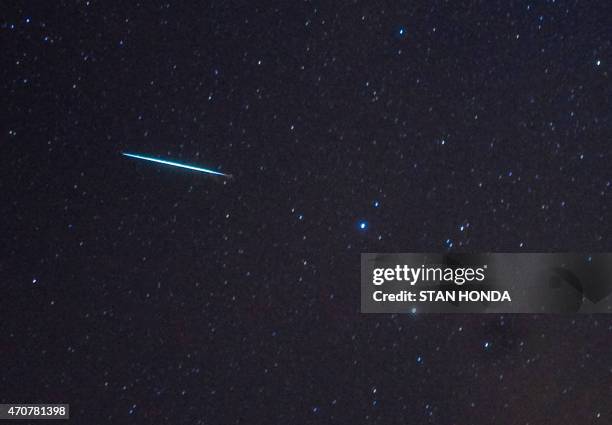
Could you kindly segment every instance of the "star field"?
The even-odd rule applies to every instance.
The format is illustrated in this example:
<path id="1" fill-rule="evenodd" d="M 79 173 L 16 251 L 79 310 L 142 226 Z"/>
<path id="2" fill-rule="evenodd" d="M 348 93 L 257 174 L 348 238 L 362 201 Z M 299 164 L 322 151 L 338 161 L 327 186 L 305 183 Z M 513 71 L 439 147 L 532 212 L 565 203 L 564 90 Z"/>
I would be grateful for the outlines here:
<path id="1" fill-rule="evenodd" d="M 392 2 L 158 2 L 111 4 L 94 1 L 9 4 L 0 18 L 3 107 L 0 134 L 1 247 L 0 400 L 27 403 L 69 403 L 74 423 L 263 424 L 278 423 L 475 424 L 612 424 L 612 320 L 608 316 L 468 315 L 366 315 L 359 312 L 359 265 L 361 252 L 611 252 L 612 134 L 609 73 L 612 56 L 611 6 L 605 1 L 548 1 Z M 136 152 L 234 175 L 231 181 L 125 158 L 121 152 Z"/>

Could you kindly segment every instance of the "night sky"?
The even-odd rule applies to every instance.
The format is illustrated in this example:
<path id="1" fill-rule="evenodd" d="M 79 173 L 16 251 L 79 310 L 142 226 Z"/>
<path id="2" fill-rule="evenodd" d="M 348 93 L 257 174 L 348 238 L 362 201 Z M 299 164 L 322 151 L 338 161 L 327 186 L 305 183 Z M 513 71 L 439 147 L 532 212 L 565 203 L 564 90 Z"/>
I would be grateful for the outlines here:
<path id="1" fill-rule="evenodd" d="M 612 424 L 612 318 L 605 315 L 368 315 L 360 313 L 360 252 L 611 252 L 612 140 L 610 67 L 612 63 L 612 7 L 608 1 L 536 1 L 296 2 L 225 1 L 201 2 L 31 2 L 3 4 L 0 20 L 2 111 L 0 122 L 0 402 L 69 403 L 74 424 L 420 424 L 471 425 Z M 234 176 L 228 179 L 123 157 L 121 152 L 134 152 L 214 169 Z"/>

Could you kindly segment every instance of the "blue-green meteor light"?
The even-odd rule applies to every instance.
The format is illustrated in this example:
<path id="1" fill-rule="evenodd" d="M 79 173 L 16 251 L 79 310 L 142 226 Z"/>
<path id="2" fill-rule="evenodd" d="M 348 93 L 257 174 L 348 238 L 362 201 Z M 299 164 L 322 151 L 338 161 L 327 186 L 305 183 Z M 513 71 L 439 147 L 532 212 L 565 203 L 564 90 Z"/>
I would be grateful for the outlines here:
<path id="1" fill-rule="evenodd" d="M 136 154 L 126 153 L 122 153 L 123 156 L 139 159 L 172 166 L 206 173 L 226 177 L 231 177 L 231 175 L 226 174 L 216 171 L 204 168 L 183 164 L 176 162 L 159 159 Z"/>

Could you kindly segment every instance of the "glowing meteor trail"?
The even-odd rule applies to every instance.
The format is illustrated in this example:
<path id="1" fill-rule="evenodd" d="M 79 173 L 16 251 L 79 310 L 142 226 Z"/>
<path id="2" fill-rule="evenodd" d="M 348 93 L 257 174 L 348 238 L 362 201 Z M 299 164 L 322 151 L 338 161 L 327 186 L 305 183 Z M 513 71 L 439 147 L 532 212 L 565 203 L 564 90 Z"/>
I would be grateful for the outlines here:
<path id="1" fill-rule="evenodd" d="M 183 164 L 176 162 L 159 159 L 149 157 L 136 154 L 122 153 L 123 156 L 139 159 L 172 166 L 206 173 L 226 177 L 231 177 L 231 175 L 226 174 L 216 171 L 204 168 Z"/>

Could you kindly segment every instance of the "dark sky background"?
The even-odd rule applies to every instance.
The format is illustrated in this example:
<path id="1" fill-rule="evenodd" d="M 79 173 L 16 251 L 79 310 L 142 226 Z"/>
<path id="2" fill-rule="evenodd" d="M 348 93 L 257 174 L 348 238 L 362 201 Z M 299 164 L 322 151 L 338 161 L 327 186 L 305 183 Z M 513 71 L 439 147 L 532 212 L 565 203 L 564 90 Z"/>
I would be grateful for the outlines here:
<path id="1" fill-rule="evenodd" d="M 536 1 L 296 2 L 219 1 L 207 2 L 4 2 L 0 19 L 2 110 L 0 121 L 0 367 L 0 399 L 4 402 L 70 402 L 72 424 L 476 424 L 612 424 L 612 319 L 607 316 L 465 315 L 364 315 L 359 312 L 360 252 L 611 251 L 612 135 L 611 115 L 612 7 L 607 1 Z M 120 156 L 125 151 L 177 160 L 234 174 L 230 181 Z"/>

